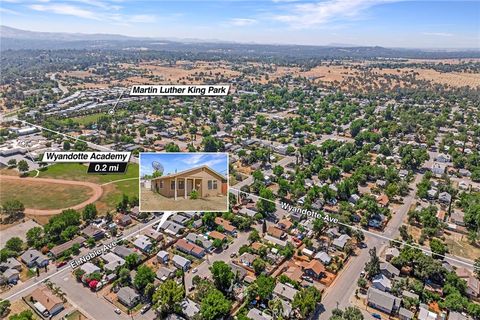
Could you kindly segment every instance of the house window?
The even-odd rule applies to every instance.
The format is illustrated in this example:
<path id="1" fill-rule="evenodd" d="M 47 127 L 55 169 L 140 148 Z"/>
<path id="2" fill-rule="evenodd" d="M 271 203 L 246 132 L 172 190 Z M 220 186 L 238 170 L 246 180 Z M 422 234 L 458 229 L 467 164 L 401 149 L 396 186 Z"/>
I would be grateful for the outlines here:
<path id="1" fill-rule="evenodd" d="M 171 181 L 171 190 L 174 190 L 175 188 L 175 181 Z"/>
<path id="2" fill-rule="evenodd" d="M 185 185 L 184 186 L 184 181 L 179 181 L 179 184 L 178 185 L 180 190 L 183 190 Z"/>
<path id="3" fill-rule="evenodd" d="M 214 189 L 215 191 L 218 187 L 217 184 L 217 180 L 208 180 L 208 189 L 210 190 Z"/>
<path id="4" fill-rule="evenodd" d="M 160 189 L 163 189 L 163 181 L 160 181 L 159 186 Z"/>

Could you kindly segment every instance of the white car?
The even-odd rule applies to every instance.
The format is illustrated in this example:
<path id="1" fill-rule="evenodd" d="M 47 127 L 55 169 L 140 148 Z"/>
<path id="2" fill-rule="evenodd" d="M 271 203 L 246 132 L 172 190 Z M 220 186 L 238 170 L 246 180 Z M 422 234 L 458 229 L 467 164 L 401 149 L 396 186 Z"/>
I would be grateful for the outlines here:
<path id="1" fill-rule="evenodd" d="M 196 268 L 194 268 L 192 271 L 193 275 L 194 274 L 199 270 Z"/>

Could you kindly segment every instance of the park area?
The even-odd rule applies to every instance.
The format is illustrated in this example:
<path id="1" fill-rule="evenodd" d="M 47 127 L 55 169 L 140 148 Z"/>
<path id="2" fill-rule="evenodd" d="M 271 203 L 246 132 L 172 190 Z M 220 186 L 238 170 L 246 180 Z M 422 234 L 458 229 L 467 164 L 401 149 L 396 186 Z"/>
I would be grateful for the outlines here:
<path id="1" fill-rule="evenodd" d="M 125 193 L 129 198 L 138 197 L 138 164 L 130 163 L 125 174 L 111 174 L 107 175 L 97 174 L 87 174 L 87 165 L 76 163 L 58 163 L 29 173 L 28 177 L 17 177 L 4 170 L 0 174 L 0 179 L 7 188 L 3 188 L 0 194 L 0 204 L 9 199 L 19 200 L 25 207 L 25 214 L 32 217 L 40 218 L 39 222 L 44 223 L 52 216 L 59 213 L 63 210 L 69 208 L 80 210 L 89 203 L 95 203 L 99 214 L 114 210 Z"/>
<path id="2" fill-rule="evenodd" d="M 103 191 L 102 195 L 95 204 L 100 213 L 105 213 L 116 208 L 116 206 L 122 199 L 123 194 L 126 194 L 129 198 L 138 197 L 139 192 L 138 189 L 139 182 L 138 178 L 139 174 L 139 165 L 134 163 L 129 163 L 127 170 L 125 174 L 87 174 L 87 165 L 76 163 L 59 163 L 40 170 L 38 178 L 48 178 L 81 181 L 94 183 L 100 185 Z"/>
<path id="3" fill-rule="evenodd" d="M 59 209 L 76 205 L 85 201 L 93 195 L 93 191 L 90 187 L 83 185 L 75 185 L 77 184 L 68 185 L 61 183 L 54 183 L 40 179 L 36 180 L 32 178 L 21 178 L 0 176 L 0 182 L 8 188 L 2 188 L 0 195 L 0 203 L 9 200 L 18 200 L 23 203 L 26 208 L 44 210 Z"/>

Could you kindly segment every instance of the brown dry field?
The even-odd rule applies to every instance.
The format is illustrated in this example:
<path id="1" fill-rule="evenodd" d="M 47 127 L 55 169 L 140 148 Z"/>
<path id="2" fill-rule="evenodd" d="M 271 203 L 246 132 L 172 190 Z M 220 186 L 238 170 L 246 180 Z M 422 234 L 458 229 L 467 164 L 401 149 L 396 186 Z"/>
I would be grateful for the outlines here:
<path id="1" fill-rule="evenodd" d="M 137 64 L 121 64 L 119 68 L 136 70 L 144 74 L 130 77 L 123 80 L 108 80 L 103 77 L 92 75 L 91 70 L 85 71 L 75 71 L 62 73 L 62 79 L 67 81 L 69 77 L 76 78 L 84 78 L 90 76 L 96 79 L 96 82 L 89 82 L 73 85 L 74 89 L 91 88 L 104 88 L 114 86 L 130 86 L 136 84 L 153 83 L 151 84 L 173 83 L 198 84 L 203 83 L 207 80 L 215 80 L 216 75 L 227 79 L 234 78 L 242 75 L 242 71 L 232 70 L 235 68 L 256 67 L 260 68 L 265 65 L 251 62 L 240 66 L 223 61 L 213 62 L 196 61 L 198 62 L 178 61 L 175 65 L 169 66 L 163 61 L 150 61 Z M 372 62 L 365 61 L 363 62 L 345 62 L 341 65 L 322 64 L 306 71 L 298 67 L 273 66 L 273 72 L 262 71 L 258 76 L 248 75 L 245 76 L 253 82 L 265 84 L 287 75 L 308 77 L 314 81 L 328 83 L 339 82 L 362 78 L 363 71 L 359 67 L 364 68 Z M 377 79 L 371 81 L 377 85 L 385 81 L 384 75 L 407 75 L 413 72 L 418 73 L 417 79 L 457 87 L 467 86 L 474 87 L 480 87 L 480 74 L 454 72 L 444 73 L 426 68 L 401 68 L 400 72 L 396 69 L 380 69 L 372 66 L 370 71 L 376 74 Z M 480 59 L 466 59 L 422 60 L 407 60 L 403 63 L 443 63 L 456 64 L 467 61 L 478 62 Z M 403 81 L 392 80 L 392 86 L 397 85 L 404 86 L 408 84 Z M 267 81 L 265 74 L 269 74 Z M 200 73 L 204 74 L 201 78 Z"/>
<path id="2" fill-rule="evenodd" d="M 14 302 L 12 302 L 12 303 L 9 309 L 10 309 L 8 316 L 10 316 L 21 313 L 22 312 L 28 310 L 32 311 L 33 317 L 34 320 L 40 319 L 35 312 L 33 312 L 29 306 L 21 299 L 19 299 Z"/>

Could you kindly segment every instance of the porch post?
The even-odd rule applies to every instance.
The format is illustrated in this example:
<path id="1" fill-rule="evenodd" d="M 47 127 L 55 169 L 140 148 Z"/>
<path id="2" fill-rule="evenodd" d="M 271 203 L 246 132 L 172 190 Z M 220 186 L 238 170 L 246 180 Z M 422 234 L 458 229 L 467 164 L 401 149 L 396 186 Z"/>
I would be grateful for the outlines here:
<path id="1" fill-rule="evenodd" d="M 177 200 L 177 187 L 178 189 L 177 183 L 177 179 L 175 176 L 174 184 L 175 182 L 174 195 L 174 199 Z"/>
<path id="2" fill-rule="evenodd" d="M 184 178 L 184 199 L 187 199 L 187 180 L 188 179 Z"/>

